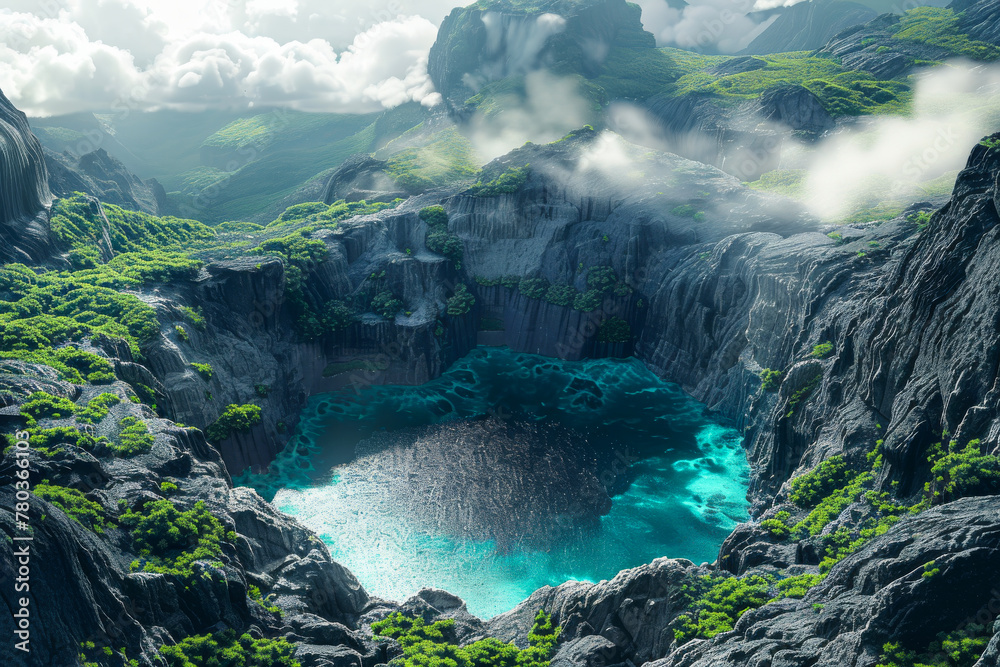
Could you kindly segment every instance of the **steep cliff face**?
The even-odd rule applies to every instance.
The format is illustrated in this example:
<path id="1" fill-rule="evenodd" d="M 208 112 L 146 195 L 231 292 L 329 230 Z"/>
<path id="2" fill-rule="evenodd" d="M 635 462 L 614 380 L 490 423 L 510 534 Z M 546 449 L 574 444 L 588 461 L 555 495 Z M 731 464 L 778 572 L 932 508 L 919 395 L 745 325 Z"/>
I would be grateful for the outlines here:
<path id="1" fill-rule="evenodd" d="M 840 32 L 854 26 L 868 22 L 876 17 L 876 11 L 857 3 L 838 0 L 813 0 L 785 8 L 773 22 L 744 49 L 743 53 L 752 54 L 765 54 L 809 50 L 820 48 Z"/>
<path id="2" fill-rule="evenodd" d="M 52 198 L 48 188 L 47 175 L 41 146 L 29 128 L 25 115 L 14 107 L 0 90 L 0 252 L 4 261 L 18 261 L 40 259 L 48 248 L 48 242 L 44 210 Z"/>
<path id="3" fill-rule="evenodd" d="M 156 215 L 163 213 L 166 206 L 166 192 L 154 178 L 144 181 L 128 170 L 121 162 L 110 155 L 102 148 L 78 157 L 68 152 L 58 153 L 46 148 L 44 152 L 45 163 L 49 174 L 49 186 L 56 196 L 70 196 L 75 192 L 85 192 L 103 202 Z"/>
<path id="4" fill-rule="evenodd" d="M 515 0 L 497 0 L 455 9 L 442 23 L 437 40 L 431 50 L 428 70 L 437 90 L 454 103 L 459 105 L 482 85 L 512 75 L 523 74 L 543 66 L 551 67 L 565 73 L 575 72 L 589 76 L 597 75 L 609 50 L 616 46 L 650 48 L 655 47 L 655 37 L 642 29 L 639 7 L 620 0 L 589 0 L 582 2 L 556 0 L 539 5 Z"/>

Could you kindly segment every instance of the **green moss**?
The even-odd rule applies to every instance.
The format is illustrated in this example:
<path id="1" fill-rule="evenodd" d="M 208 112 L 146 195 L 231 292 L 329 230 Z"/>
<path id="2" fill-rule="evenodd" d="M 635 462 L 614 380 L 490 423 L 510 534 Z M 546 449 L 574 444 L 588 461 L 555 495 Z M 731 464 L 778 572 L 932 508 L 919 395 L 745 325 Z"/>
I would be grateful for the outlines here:
<path id="1" fill-rule="evenodd" d="M 972 39 L 959 29 L 959 16 L 950 9 L 931 7 L 918 7 L 904 13 L 894 35 L 895 39 L 929 45 L 945 49 L 954 55 L 959 55 L 982 61 L 994 61 L 1000 58 L 1000 48 L 988 43 Z"/>
<path id="2" fill-rule="evenodd" d="M 811 57 L 808 52 L 760 56 L 767 64 L 763 69 L 720 76 L 702 71 L 686 74 L 667 89 L 675 95 L 695 94 L 710 94 L 725 105 L 756 98 L 768 89 L 788 85 L 800 85 L 817 95 L 827 112 L 834 116 L 847 116 L 878 113 L 901 113 L 907 110 L 912 94 L 907 83 L 893 80 L 881 81 L 870 74 L 844 69 L 831 58 Z"/>
<path id="3" fill-rule="evenodd" d="M 132 570 L 164 573 L 187 579 L 194 577 L 194 565 L 196 561 L 207 560 L 221 567 L 222 541 L 235 541 L 235 533 L 225 531 L 221 522 L 207 510 L 204 501 L 198 501 L 191 509 L 183 510 L 171 500 L 160 500 L 146 503 L 139 511 L 128 510 L 120 518 L 121 525 L 129 530 L 132 545 L 142 558 L 132 564 Z"/>
<path id="4" fill-rule="evenodd" d="M 205 363 L 193 362 L 190 364 L 200 376 L 207 381 L 213 378 L 214 370 L 211 364 Z"/>
<path id="5" fill-rule="evenodd" d="M 39 419 L 61 419 L 71 417 L 76 414 L 76 407 L 74 403 L 66 398 L 58 397 L 43 391 L 38 391 L 29 395 L 26 402 L 20 407 L 20 413 L 27 418 L 28 426 L 34 426 Z"/>
<path id="6" fill-rule="evenodd" d="M 673 631 L 678 644 L 682 645 L 695 638 L 709 639 L 720 633 L 732 630 L 736 622 L 745 612 L 763 606 L 770 598 L 769 590 L 772 584 L 772 578 L 756 575 L 750 575 L 742 578 L 712 575 L 705 575 L 684 588 L 692 601 L 689 612 L 680 616 L 675 623 Z"/>
<path id="7" fill-rule="evenodd" d="M 832 354 L 834 347 L 831 342 L 828 341 L 814 346 L 810 354 L 813 358 L 820 359 L 824 359 Z"/>
<path id="8" fill-rule="evenodd" d="M 460 283 L 456 288 L 454 293 L 447 301 L 446 311 L 449 316 L 459 316 L 467 314 L 475 303 L 475 297 L 469 292 L 467 287 L 464 283 Z"/>
<path id="9" fill-rule="evenodd" d="M 795 391 L 789 399 L 788 410 L 786 414 L 786 418 L 793 416 L 794 411 L 798 404 L 805 401 L 812 393 L 822 380 L 823 375 L 822 371 L 813 377 L 803 386 Z"/>
<path id="10" fill-rule="evenodd" d="M 108 415 L 111 407 L 120 403 L 121 399 L 117 394 L 109 393 L 103 393 L 89 401 L 86 408 L 80 411 L 77 415 L 77 420 L 81 422 L 94 424 L 98 423 Z"/>
<path id="11" fill-rule="evenodd" d="M 471 142 L 460 133 L 457 128 L 449 128 L 430 136 L 424 145 L 403 149 L 388 159 L 386 170 L 400 188 L 410 192 L 421 192 L 431 188 L 444 186 L 474 178 L 478 170 L 479 159 L 476 155 Z"/>
<path id="12" fill-rule="evenodd" d="M 762 390 L 768 391 L 777 389 L 779 387 L 784 375 L 785 374 L 781 371 L 770 369 L 764 369 L 760 371 L 759 376 L 761 380 L 761 386 Z"/>
<path id="13" fill-rule="evenodd" d="M 520 649 L 512 643 L 505 643 L 493 638 L 485 638 L 464 646 L 457 645 L 453 619 L 449 619 L 428 624 L 419 616 L 414 618 L 397 612 L 371 625 L 374 636 L 395 639 L 403 649 L 401 664 L 405 667 L 547 667 L 560 635 L 560 628 L 553 624 L 551 616 L 539 609 L 528 635 L 528 648 Z"/>
<path id="14" fill-rule="evenodd" d="M 487 182 L 479 181 L 467 191 L 467 194 L 478 197 L 490 197 L 517 192 L 526 182 L 530 173 L 530 166 L 526 165 L 522 167 L 510 167 L 493 179 Z"/>
<path id="15" fill-rule="evenodd" d="M 206 434 L 209 440 L 216 443 L 221 442 L 235 433 L 248 431 L 254 426 L 261 422 L 261 410 L 260 406 L 249 404 L 238 405 L 230 404 L 225 409 L 218 419 L 206 429 Z"/>
<path id="16" fill-rule="evenodd" d="M 992 634 L 987 626 L 972 623 L 950 632 L 941 632 L 923 651 L 905 650 L 900 643 L 886 643 L 882 648 L 882 654 L 876 667 L 971 667 L 979 661 L 989 644 Z"/>
<path id="17" fill-rule="evenodd" d="M 106 520 L 105 511 L 101 505 L 88 499 L 79 490 L 50 484 L 46 480 L 34 486 L 32 490 L 34 494 L 56 506 L 64 512 L 74 521 L 97 534 L 103 534 L 108 527 L 115 527 L 113 523 Z"/>
<path id="18" fill-rule="evenodd" d="M 154 438 L 149 432 L 145 423 L 134 417 L 124 417 L 119 423 L 120 429 L 117 440 L 112 446 L 113 451 L 119 456 L 130 457 L 148 452 L 154 443 Z"/>

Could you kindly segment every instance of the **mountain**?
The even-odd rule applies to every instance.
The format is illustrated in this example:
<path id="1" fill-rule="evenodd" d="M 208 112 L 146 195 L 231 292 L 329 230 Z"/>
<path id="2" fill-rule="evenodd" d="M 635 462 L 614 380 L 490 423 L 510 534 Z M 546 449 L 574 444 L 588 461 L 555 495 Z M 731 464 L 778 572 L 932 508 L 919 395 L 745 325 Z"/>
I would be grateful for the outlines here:
<path id="1" fill-rule="evenodd" d="M 74 192 L 85 192 L 105 202 L 133 210 L 140 210 L 154 215 L 164 213 L 167 206 L 166 193 L 161 185 L 154 179 L 143 181 L 133 174 L 119 161 L 109 155 L 105 149 L 101 148 L 81 156 L 75 156 L 69 152 L 57 153 L 45 147 L 44 155 L 49 177 L 49 184 L 53 194 L 63 197 L 71 196 Z"/>
<path id="2" fill-rule="evenodd" d="M 813 50 L 821 47 L 839 32 L 856 25 L 866 23 L 878 16 L 875 11 L 857 3 L 838 0 L 811 0 L 793 5 L 780 13 L 774 21 L 743 50 L 743 54 L 767 54 L 784 52 Z"/>

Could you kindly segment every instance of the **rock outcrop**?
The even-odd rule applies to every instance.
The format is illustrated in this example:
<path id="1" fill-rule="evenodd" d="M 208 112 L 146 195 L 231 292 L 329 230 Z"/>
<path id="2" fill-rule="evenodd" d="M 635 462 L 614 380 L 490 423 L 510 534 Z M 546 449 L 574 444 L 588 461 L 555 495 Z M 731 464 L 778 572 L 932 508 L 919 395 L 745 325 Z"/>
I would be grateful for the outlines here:
<path id="1" fill-rule="evenodd" d="M 843 30 L 868 22 L 876 17 L 876 12 L 861 4 L 839 0 L 813 0 L 793 5 L 782 10 L 773 22 L 744 49 L 743 54 L 767 54 L 818 49 Z"/>
<path id="2" fill-rule="evenodd" d="M 106 203 L 155 215 L 161 215 L 166 207 L 166 192 L 155 179 L 142 180 L 130 171 L 118 160 L 107 153 L 103 147 L 81 156 L 76 156 L 68 152 L 58 153 L 48 149 L 44 150 L 45 163 L 49 174 L 49 185 L 54 195 L 66 197 L 76 192 L 84 192 Z"/>
<path id="3" fill-rule="evenodd" d="M 642 29 L 639 6 L 620 0 L 588 0 L 581 2 L 566 0 L 551 0 L 541 4 L 525 2 L 521 0 L 496 0 L 453 10 L 441 25 L 438 38 L 430 52 L 428 70 L 435 87 L 453 104 L 459 106 L 481 86 L 504 77 L 526 73 L 543 66 L 554 67 L 590 76 L 598 74 L 610 48 L 617 47 L 654 48 L 655 37 Z"/>
<path id="4" fill-rule="evenodd" d="M 31 132 L 24 114 L 13 106 L 0 90 L 0 259 L 7 261 L 41 260 L 50 249 L 48 238 L 46 209 L 52 198 L 48 186 L 46 169 L 41 146 L 37 139 Z"/>

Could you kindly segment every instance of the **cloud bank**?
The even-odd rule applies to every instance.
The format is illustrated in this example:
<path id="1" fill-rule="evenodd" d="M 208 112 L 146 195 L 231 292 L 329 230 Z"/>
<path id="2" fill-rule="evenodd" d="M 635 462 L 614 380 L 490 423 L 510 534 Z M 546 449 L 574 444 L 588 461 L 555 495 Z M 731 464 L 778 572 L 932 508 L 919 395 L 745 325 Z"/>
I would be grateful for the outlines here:
<path id="1" fill-rule="evenodd" d="M 965 62 L 953 62 L 930 71 L 917 83 L 912 112 L 909 116 L 886 116 L 863 120 L 857 127 L 838 133 L 787 161 L 789 166 L 806 168 L 805 201 L 816 214 L 827 219 L 838 219 L 868 205 L 882 201 L 915 202 L 927 197 L 922 185 L 955 172 L 964 167 L 971 149 L 984 136 L 1000 130 L 1000 67 L 978 65 Z"/>
<path id="2" fill-rule="evenodd" d="M 753 0 L 688 0 L 689 4 L 681 9 L 672 8 L 665 0 L 635 0 L 642 8 L 642 19 L 645 29 L 654 34 L 659 46 L 670 46 L 710 53 L 735 53 L 742 50 L 772 22 L 773 18 L 763 21 L 752 16 L 751 12 L 761 9 L 761 2 L 778 2 L 777 6 L 789 6 L 805 0 L 758 0 L 756 4 Z"/>
<path id="3" fill-rule="evenodd" d="M 367 112 L 413 100 L 429 106 L 439 101 L 427 74 L 427 55 L 442 17 L 456 4 L 455 0 L 438 0 L 335 3 L 321 0 L 8 0 L 0 11 L 0 88 L 29 115 L 42 116 L 125 107 L 139 109 L 173 108 L 177 109 L 238 108 L 254 105 L 282 106 L 307 111 Z"/>

